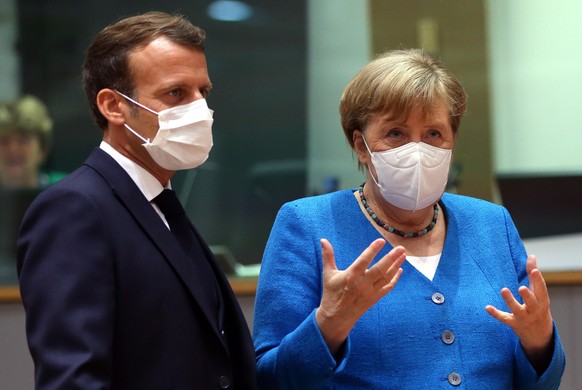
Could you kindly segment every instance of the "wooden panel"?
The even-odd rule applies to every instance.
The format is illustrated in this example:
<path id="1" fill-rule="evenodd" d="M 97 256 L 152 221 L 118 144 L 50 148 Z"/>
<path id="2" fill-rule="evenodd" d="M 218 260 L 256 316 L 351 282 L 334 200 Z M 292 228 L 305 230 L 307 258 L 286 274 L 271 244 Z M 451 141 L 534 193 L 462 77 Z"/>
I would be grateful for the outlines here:
<path id="1" fill-rule="evenodd" d="M 397 0 L 370 0 L 370 8 L 372 47 L 373 55 L 392 49 L 423 47 L 428 53 L 427 46 L 435 47 L 437 51 L 431 54 L 442 60 L 449 69 L 459 78 L 469 97 L 467 113 L 462 121 L 454 154 L 454 161 L 461 166 L 457 189 L 459 193 L 489 200 L 495 200 L 493 186 L 489 92 L 484 4 L 483 0 L 458 1 L 436 0 L 411 0 L 404 2 Z"/>
<path id="2" fill-rule="evenodd" d="M 582 356 L 582 340 L 580 337 L 580 321 L 582 321 L 582 312 L 579 310 L 582 306 L 582 286 L 557 286 L 549 288 L 552 314 L 557 326 L 565 349 L 567 362 L 566 369 L 560 389 L 578 389 L 582 388 L 582 375 L 579 368 Z"/>
<path id="3" fill-rule="evenodd" d="M 233 290 L 237 296 L 254 296 L 255 294 L 257 283 L 257 278 L 254 278 L 229 278 L 229 281 Z M 14 286 L 15 287 L 0 287 L 0 303 L 5 302 L 20 302 L 20 295 L 18 287 Z"/>

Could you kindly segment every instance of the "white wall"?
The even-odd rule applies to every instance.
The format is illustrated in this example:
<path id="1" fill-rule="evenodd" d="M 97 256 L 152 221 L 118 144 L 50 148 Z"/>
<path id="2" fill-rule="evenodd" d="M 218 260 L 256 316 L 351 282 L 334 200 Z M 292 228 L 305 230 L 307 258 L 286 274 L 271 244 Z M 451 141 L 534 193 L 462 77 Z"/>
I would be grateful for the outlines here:
<path id="1" fill-rule="evenodd" d="M 338 108 L 342 91 L 358 70 L 368 63 L 371 58 L 368 0 L 308 0 L 308 95 L 307 99 L 308 135 L 308 176 L 308 193 L 321 192 L 321 185 L 325 177 L 334 176 L 339 179 L 340 188 L 348 188 L 359 185 L 364 176 L 357 169 L 357 162 L 344 136 L 340 121 Z"/>
<path id="2" fill-rule="evenodd" d="M 582 173 L 582 72 L 581 68 L 582 58 L 582 24 L 579 19 L 582 12 L 582 3 L 577 0 L 546 1 L 540 0 L 487 0 L 487 6 L 491 85 L 491 98 L 495 168 L 497 173 L 553 173 L 557 172 Z"/>

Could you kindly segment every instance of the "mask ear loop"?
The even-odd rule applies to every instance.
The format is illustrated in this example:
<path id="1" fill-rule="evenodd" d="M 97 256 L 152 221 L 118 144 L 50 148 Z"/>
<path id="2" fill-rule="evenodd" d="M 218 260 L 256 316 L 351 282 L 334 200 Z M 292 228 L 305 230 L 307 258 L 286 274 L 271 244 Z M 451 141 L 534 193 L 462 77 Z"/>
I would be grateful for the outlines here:
<path id="1" fill-rule="evenodd" d="M 116 90 L 113 90 L 117 93 L 122 96 L 126 99 L 140 107 L 158 116 L 159 116 L 159 113 L 145 106 L 131 98 L 120 92 Z"/>
<path id="2" fill-rule="evenodd" d="M 129 101 L 146 110 L 158 116 L 159 116 L 159 113 L 141 104 L 133 99 L 122 93 L 117 90 L 113 90 L 117 93 Z M 143 137 L 134 130 L 128 125 L 124 122 L 124 127 L 126 128 L 140 139 L 146 144 L 151 144 L 150 140 L 148 137 L 147 139 Z"/>
<path id="3" fill-rule="evenodd" d="M 374 176 L 371 169 L 370 170 L 370 166 L 367 166 L 369 171 L 370 175 L 375 183 L 380 189 L 381 187 L 379 183 Z M 366 148 L 370 155 L 371 156 L 373 157 L 373 154 L 368 146 L 364 136 L 363 132 L 361 133 L 362 139 L 363 141 L 366 147 Z"/>
<path id="4" fill-rule="evenodd" d="M 144 141 L 145 144 L 151 144 L 150 140 L 148 137 L 147 139 L 143 137 L 130 127 L 129 125 L 125 124 L 123 125 L 131 132 L 143 141 Z"/>

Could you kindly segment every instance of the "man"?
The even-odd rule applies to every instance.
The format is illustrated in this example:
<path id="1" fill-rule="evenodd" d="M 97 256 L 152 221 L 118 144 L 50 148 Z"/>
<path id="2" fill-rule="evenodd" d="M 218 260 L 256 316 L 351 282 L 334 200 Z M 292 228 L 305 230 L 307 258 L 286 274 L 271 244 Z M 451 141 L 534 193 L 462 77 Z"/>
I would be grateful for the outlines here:
<path id="1" fill-rule="evenodd" d="M 205 33 L 181 17 L 154 12 L 121 20 L 98 33 L 88 50 L 83 68 L 84 88 L 96 122 L 103 131 L 103 141 L 80 168 L 41 194 L 26 213 L 19 238 L 18 267 L 22 299 L 26 310 L 28 343 L 35 363 L 36 384 L 38 389 L 211 389 L 216 388 L 255 389 L 255 359 L 249 331 L 234 295 L 207 246 L 188 220 L 184 233 L 173 219 L 181 212 L 168 210 L 158 195 L 170 186 L 170 179 L 176 170 L 193 168 L 204 162 L 212 145 L 211 127 L 212 113 L 206 105 L 205 98 L 212 86 L 208 75 L 204 52 Z M 180 234 L 190 235 L 186 242 L 180 241 Z"/>

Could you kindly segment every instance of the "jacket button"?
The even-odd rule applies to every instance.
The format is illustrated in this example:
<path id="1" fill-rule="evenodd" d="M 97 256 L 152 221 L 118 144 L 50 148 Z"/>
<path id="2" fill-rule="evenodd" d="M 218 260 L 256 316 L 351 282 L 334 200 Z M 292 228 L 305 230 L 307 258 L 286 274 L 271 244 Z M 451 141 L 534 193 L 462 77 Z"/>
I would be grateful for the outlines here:
<path id="1" fill-rule="evenodd" d="M 436 304 L 440 305 L 440 304 L 444 303 L 445 299 L 444 295 L 438 292 L 435 292 L 431 297 L 432 301 Z"/>
<path id="2" fill-rule="evenodd" d="M 449 345 L 453 343 L 455 339 L 454 333 L 451 331 L 447 330 L 443 332 L 441 336 L 442 341 L 446 344 Z"/>
<path id="3" fill-rule="evenodd" d="M 461 383 L 461 375 L 455 372 L 451 372 L 448 376 L 448 381 L 451 385 L 455 386 L 459 386 Z"/>
<path id="4" fill-rule="evenodd" d="M 220 389 L 229 389 L 230 387 L 230 381 L 228 377 L 226 376 L 220 376 L 218 379 L 218 384 Z"/>

